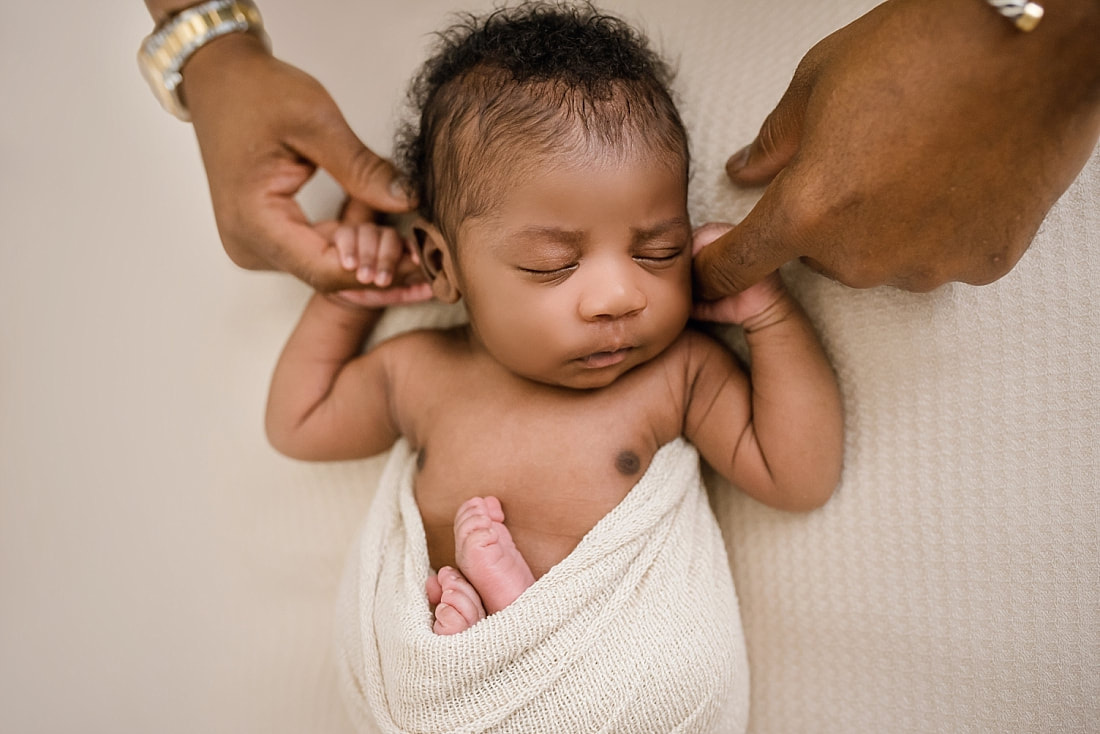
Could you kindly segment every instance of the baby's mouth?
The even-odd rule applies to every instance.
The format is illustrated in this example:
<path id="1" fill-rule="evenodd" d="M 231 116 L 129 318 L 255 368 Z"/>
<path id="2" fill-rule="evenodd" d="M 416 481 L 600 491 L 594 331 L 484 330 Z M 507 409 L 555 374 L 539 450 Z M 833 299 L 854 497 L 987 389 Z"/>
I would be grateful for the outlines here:
<path id="1" fill-rule="evenodd" d="M 594 368 L 602 368 L 612 366 L 621 363 L 634 348 L 628 346 L 612 350 L 596 352 L 588 355 L 579 360 L 585 367 Z"/>

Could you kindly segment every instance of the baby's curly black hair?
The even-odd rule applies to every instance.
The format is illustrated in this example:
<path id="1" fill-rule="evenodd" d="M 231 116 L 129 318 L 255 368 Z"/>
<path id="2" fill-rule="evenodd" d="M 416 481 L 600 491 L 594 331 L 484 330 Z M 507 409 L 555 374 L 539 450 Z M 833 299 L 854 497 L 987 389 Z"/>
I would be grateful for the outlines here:
<path id="1" fill-rule="evenodd" d="M 411 84 L 409 98 L 416 120 L 407 124 L 398 135 L 395 157 L 424 218 L 436 224 L 449 240 L 463 220 L 486 212 L 507 183 L 546 164 L 548 156 L 574 158 L 644 156 L 655 165 L 672 166 L 687 175 L 689 160 L 687 135 L 668 88 L 672 74 L 642 36 L 621 19 L 601 13 L 589 4 L 552 3 L 539 1 L 498 10 L 485 16 L 464 15 L 457 24 L 438 34 L 438 45 Z"/>

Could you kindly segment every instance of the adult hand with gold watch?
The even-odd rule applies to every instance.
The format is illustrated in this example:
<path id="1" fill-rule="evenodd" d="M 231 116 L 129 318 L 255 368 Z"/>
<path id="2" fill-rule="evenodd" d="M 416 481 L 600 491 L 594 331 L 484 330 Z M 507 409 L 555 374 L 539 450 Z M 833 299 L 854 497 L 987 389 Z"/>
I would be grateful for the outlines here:
<path id="1" fill-rule="evenodd" d="M 353 225 L 369 220 L 374 212 L 404 212 L 411 204 L 397 182 L 394 166 L 368 149 L 355 135 L 329 94 L 315 78 L 273 57 L 259 38 L 249 33 L 228 33 L 202 46 L 188 60 L 183 72 L 182 97 L 189 110 L 207 174 L 217 226 L 226 252 L 235 263 L 247 269 L 287 271 L 323 291 L 362 287 L 353 269 L 346 269 L 327 235 L 333 229 L 310 222 L 294 197 L 319 166 L 329 172 L 348 194 L 350 202 L 344 222 Z M 145 0 L 148 9 L 157 23 L 196 3 L 192 0 Z M 399 268 L 417 278 L 420 269 L 404 262 Z"/>
<path id="2" fill-rule="evenodd" d="M 984 285 L 1008 273 L 1027 249 L 1046 213 L 1085 165 L 1100 135 L 1100 6 L 1096 0 L 1040 0 L 1046 12 L 1032 32 L 1023 33 L 978 0 L 889 0 L 825 39 L 806 54 L 777 107 L 766 118 L 756 140 L 726 163 L 729 176 L 738 185 L 768 187 L 744 220 L 700 253 L 694 264 L 699 296 L 708 300 L 740 291 L 796 257 L 823 273 L 854 288 L 886 284 L 921 292 L 953 280 Z"/>

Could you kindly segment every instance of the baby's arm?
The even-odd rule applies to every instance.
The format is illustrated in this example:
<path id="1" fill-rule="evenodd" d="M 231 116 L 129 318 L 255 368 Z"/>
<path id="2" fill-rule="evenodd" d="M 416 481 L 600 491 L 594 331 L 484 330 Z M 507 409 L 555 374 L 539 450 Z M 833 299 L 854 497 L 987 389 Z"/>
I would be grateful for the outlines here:
<path id="1" fill-rule="evenodd" d="M 747 380 L 732 356 L 713 342 L 701 340 L 703 355 L 688 406 L 685 431 L 711 465 L 747 493 L 770 506 L 791 510 L 811 509 L 822 505 L 831 495 L 839 480 L 843 454 L 843 417 L 838 384 L 810 321 L 796 301 L 789 295 L 777 273 L 734 297 L 700 305 L 696 315 L 703 319 L 742 324 L 751 355 L 751 371 Z M 722 230 L 708 229 L 697 234 L 712 241 Z"/>
<path id="2" fill-rule="evenodd" d="M 314 294 L 279 358 L 270 386 L 266 419 L 267 436 L 272 445 L 287 456 L 308 460 L 339 460 L 371 456 L 390 447 L 399 434 L 392 412 L 387 378 L 392 350 L 379 349 L 360 356 L 361 349 L 382 314 L 384 304 L 429 299 L 430 287 L 421 283 L 379 291 L 359 291 L 342 294 Z"/>

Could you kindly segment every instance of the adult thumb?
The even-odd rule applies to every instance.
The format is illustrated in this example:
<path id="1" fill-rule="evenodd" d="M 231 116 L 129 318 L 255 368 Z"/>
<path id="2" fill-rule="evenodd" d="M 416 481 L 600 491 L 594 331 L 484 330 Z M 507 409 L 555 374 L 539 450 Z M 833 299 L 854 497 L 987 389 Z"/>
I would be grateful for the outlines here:
<path id="1" fill-rule="evenodd" d="M 299 141 L 299 152 L 332 175 L 350 197 L 364 203 L 376 211 L 397 212 L 407 211 L 413 206 L 393 164 L 374 153 L 361 142 L 339 112 L 323 128 L 318 127 L 309 139 Z"/>
<path id="2" fill-rule="evenodd" d="M 734 183 L 745 186 L 755 186 L 768 183 L 789 163 L 800 147 L 808 89 L 795 78 L 771 113 L 766 117 L 756 138 L 749 144 L 730 157 L 726 164 L 727 175 Z"/>

